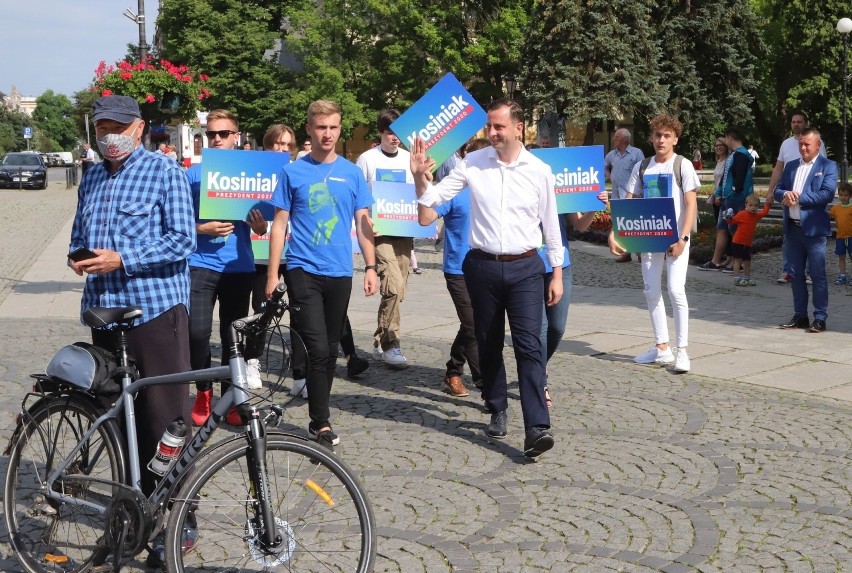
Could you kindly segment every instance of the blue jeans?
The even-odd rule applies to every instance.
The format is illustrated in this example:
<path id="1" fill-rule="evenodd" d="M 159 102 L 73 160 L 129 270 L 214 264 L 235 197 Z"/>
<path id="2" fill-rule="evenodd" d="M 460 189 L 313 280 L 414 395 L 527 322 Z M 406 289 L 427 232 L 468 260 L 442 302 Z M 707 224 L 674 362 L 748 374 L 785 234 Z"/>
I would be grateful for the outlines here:
<path id="1" fill-rule="evenodd" d="M 795 315 L 803 317 L 808 317 L 808 291 L 806 283 L 805 268 L 810 269 L 813 297 L 814 319 L 827 319 L 828 301 L 828 287 L 825 266 L 825 252 L 827 240 L 826 236 L 811 237 L 805 236 L 802 228 L 789 223 L 783 242 L 788 245 L 787 251 L 792 277 L 791 285 L 792 289 Z"/>
<path id="2" fill-rule="evenodd" d="M 562 339 L 566 329 L 572 284 L 572 266 L 567 266 L 562 269 L 563 296 L 557 304 L 549 307 L 545 304 L 543 308 L 543 321 L 541 333 L 542 348 L 546 352 L 545 363 L 552 357 Z M 546 301 L 548 287 L 553 275 L 549 273 L 544 276 L 544 293 Z"/>

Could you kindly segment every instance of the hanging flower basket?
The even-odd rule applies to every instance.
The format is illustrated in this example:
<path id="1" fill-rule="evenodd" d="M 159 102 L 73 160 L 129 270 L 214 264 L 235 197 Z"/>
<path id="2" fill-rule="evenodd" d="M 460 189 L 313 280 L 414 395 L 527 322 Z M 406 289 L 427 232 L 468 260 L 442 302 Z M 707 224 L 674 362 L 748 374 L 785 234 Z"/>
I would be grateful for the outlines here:
<path id="1" fill-rule="evenodd" d="M 144 118 L 150 121 L 155 120 L 160 121 L 174 117 L 188 121 L 195 121 L 196 112 L 203 110 L 210 93 L 205 86 L 208 76 L 194 72 L 184 65 L 175 65 L 166 60 L 155 60 L 149 56 L 144 63 L 135 64 L 125 61 L 118 62 L 115 66 L 107 66 L 102 60 L 95 72 L 95 77 L 90 89 L 104 95 L 123 95 L 132 97 L 138 101 Z"/>

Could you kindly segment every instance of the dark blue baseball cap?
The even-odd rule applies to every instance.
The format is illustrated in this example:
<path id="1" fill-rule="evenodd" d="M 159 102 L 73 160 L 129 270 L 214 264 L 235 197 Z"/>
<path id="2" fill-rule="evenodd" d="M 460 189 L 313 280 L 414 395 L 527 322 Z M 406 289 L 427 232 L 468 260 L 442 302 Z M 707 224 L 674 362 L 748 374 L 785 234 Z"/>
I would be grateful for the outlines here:
<path id="1" fill-rule="evenodd" d="M 141 113 L 137 102 L 134 98 L 127 96 L 113 95 L 99 97 L 93 104 L 92 109 L 92 121 L 96 123 L 101 120 L 113 120 L 120 123 L 127 124 L 131 123 L 136 119 L 141 119 Z"/>

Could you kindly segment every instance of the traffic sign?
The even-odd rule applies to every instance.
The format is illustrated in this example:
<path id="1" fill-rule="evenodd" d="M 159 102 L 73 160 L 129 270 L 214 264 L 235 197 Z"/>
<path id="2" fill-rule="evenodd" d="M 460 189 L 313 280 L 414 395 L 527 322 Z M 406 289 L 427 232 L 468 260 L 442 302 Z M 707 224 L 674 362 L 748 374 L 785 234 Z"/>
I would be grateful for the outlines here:
<path id="1" fill-rule="evenodd" d="M 23 130 L 23 135 L 25 139 L 31 139 L 33 135 L 32 131 L 32 127 L 24 127 Z"/>

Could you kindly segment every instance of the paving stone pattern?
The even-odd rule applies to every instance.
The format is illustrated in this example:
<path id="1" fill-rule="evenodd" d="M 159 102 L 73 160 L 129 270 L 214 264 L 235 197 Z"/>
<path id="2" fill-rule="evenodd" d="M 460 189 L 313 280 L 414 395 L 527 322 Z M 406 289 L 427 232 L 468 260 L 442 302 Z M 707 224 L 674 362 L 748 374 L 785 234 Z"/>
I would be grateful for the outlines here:
<path id="1" fill-rule="evenodd" d="M 403 341 L 410 368 L 398 372 L 372 360 L 370 369 L 358 380 L 347 380 L 341 359 L 332 394 L 332 423 L 341 436 L 338 454 L 360 474 L 374 506 L 379 536 L 376 571 L 404 573 L 586 571 L 685 572 L 774 571 L 843 571 L 852 569 L 852 410 L 849 402 L 692 373 L 677 377 L 664 368 L 633 365 L 619 352 L 602 350 L 608 338 L 567 337 L 549 365 L 556 447 L 533 463 L 522 455 L 523 434 L 512 350 L 504 352 L 510 384 L 509 436 L 505 441 L 489 440 L 482 432 L 489 419 L 476 395 L 455 399 L 442 391 L 440 381 L 449 346 L 445 338 L 411 335 Z M 40 370 L 57 347 L 85 337 L 86 331 L 73 319 L 0 318 L 0 440 L 6 445 L 29 372 Z M 626 296 L 642 288 L 636 263 L 603 267 L 602 258 L 578 248 L 575 252 L 575 300 L 585 305 Z M 735 289 L 726 281 L 691 277 L 690 297 L 724 297 L 736 292 L 738 309 L 761 303 L 760 289 Z M 417 243 L 422 275 L 412 278 L 440 291 L 439 254 L 426 242 Z M 726 317 L 718 336 L 736 339 L 755 319 L 721 311 L 717 305 L 705 315 Z M 303 432 L 308 419 L 306 402 L 298 397 L 287 408 L 283 426 Z M 0 525 L 0 571 L 15 573 L 21 570 L 9 550 L 7 533 Z M 358 348 L 371 349 L 371 330 L 366 325 L 355 329 Z M 767 278 L 777 274 L 777 259 L 757 262 Z M 618 317 L 602 314 L 598 328 L 604 332 Z M 144 564 L 136 560 L 126 571 L 145 571 Z M 404 314 L 404 328 L 418 319 Z M 5 473 L 6 457 L 0 457 L 0 472 Z"/>

